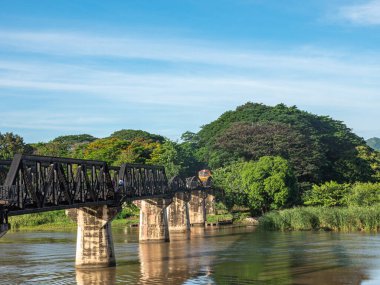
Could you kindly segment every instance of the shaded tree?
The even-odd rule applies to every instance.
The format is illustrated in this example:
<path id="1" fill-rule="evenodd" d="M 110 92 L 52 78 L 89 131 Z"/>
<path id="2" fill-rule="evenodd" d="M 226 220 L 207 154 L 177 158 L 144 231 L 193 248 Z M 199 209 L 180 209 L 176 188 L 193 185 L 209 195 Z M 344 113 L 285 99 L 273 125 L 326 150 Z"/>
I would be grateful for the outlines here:
<path id="1" fill-rule="evenodd" d="M 115 138 L 126 140 L 133 140 L 138 138 L 146 140 L 151 140 L 157 142 L 155 141 L 162 143 L 166 140 L 165 139 L 164 137 L 160 135 L 152 134 L 148 132 L 140 130 L 124 129 L 121 130 L 113 132 L 110 137 Z"/>
<path id="2" fill-rule="evenodd" d="M 291 127 L 291 125 L 277 122 L 260 122 L 258 123 L 235 123 L 221 135 L 216 140 L 215 147 L 224 151 L 229 158 L 235 160 L 241 158 L 248 160 L 257 160 L 261 157 L 266 156 L 280 156 L 288 160 L 294 170 L 299 182 L 304 183 L 310 182 L 313 183 L 319 182 L 321 175 L 320 170 L 323 163 L 325 163 L 326 158 L 322 156 L 318 145 L 314 145 L 310 138 Z"/>
<path id="3" fill-rule="evenodd" d="M 65 143 L 71 145 L 77 144 L 80 143 L 86 143 L 95 141 L 97 138 L 91 135 L 87 134 L 80 134 L 78 135 L 70 135 L 60 136 L 51 141 L 55 143 Z"/>
<path id="4" fill-rule="evenodd" d="M 22 137 L 11 132 L 6 132 L 8 133 L 3 133 L 5 134 L 0 133 L 0 159 L 12 159 L 15 154 L 20 153 L 29 153 L 33 150 L 32 149 L 29 145 L 25 144 Z"/>
<path id="5" fill-rule="evenodd" d="M 357 147 L 365 145 L 365 141 L 356 135 L 344 124 L 327 116 L 319 116 L 300 110 L 294 106 L 288 107 L 283 104 L 280 104 L 273 107 L 248 102 L 244 105 L 237 107 L 235 111 L 229 111 L 224 113 L 216 120 L 208 124 L 204 125 L 197 135 L 198 139 L 198 144 L 197 157 L 202 161 L 209 164 L 213 168 L 221 167 L 233 162 L 236 159 L 231 159 L 231 154 L 218 145 L 220 137 L 231 128 L 234 123 L 246 123 L 251 124 L 260 123 L 275 122 L 285 124 L 289 126 L 307 139 L 311 151 L 315 152 L 312 157 L 321 157 L 319 164 L 308 164 L 318 166 L 317 174 L 321 182 L 333 180 L 340 182 L 369 181 L 372 179 L 373 172 L 367 162 L 358 155 Z"/>
<path id="6" fill-rule="evenodd" d="M 291 167 L 287 161 L 281 157 L 265 156 L 256 161 L 242 162 L 234 163 L 224 168 L 218 169 L 214 171 L 214 182 L 215 186 L 225 190 L 226 204 L 230 209 L 233 205 L 248 206 L 252 213 L 263 213 L 271 210 L 293 205 L 298 202 L 299 198 L 298 186 L 297 181 Z"/>

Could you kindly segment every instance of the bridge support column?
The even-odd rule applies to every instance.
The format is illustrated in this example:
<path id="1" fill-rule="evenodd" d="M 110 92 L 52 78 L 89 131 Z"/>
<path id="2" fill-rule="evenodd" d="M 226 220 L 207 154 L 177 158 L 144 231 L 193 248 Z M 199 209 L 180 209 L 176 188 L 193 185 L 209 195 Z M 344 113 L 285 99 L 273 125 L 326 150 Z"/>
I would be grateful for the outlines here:
<path id="1" fill-rule="evenodd" d="M 77 268 L 95 268 L 116 266 L 116 262 L 113 242 L 111 228 L 111 222 L 118 212 L 120 208 L 105 206 L 82 207 L 84 208 L 67 210 L 66 212 L 69 217 L 76 221 L 78 226 L 77 234 L 76 260 L 75 264 Z"/>
<path id="2" fill-rule="evenodd" d="M 190 230 L 190 223 L 189 208 L 188 204 L 190 200 L 190 194 L 186 192 L 177 192 L 173 198 L 172 204 L 167 208 L 169 225 L 169 230 L 186 232 L 186 231 Z"/>
<path id="3" fill-rule="evenodd" d="M 10 226 L 8 222 L 8 217 L 7 213 L 3 211 L 0 208 L 0 239 L 3 235 L 7 234 L 6 233 L 10 228 Z"/>
<path id="4" fill-rule="evenodd" d="M 139 238 L 140 242 L 163 241 L 169 241 L 169 229 L 168 224 L 167 213 L 166 209 L 172 201 L 172 199 L 155 198 L 155 199 L 142 200 L 140 207 L 140 217 L 139 234 Z"/>
<path id="5" fill-rule="evenodd" d="M 205 202 L 206 196 L 207 194 L 200 190 L 195 190 L 191 191 L 191 198 L 189 204 L 189 208 L 190 224 L 193 226 L 204 226 L 206 221 L 206 211 Z"/>
<path id="6" fill-rule="evenodd" d="M 209 190 L 207 194 L 206 203 L 205 201 L 206 207 L 206 215 L 212 214 L 210 215 L 212 215 L 216 214 L 215 203 L 215 195 L 213 190 Z"/>
<path id="7" fill-rule="evenodd" d="M 1 224 L 0 227 L 0 238 L 4 235 L 5 235 L 7 231 L 8 231 L 10 227 L 9 228 L 9 224 Z"/>

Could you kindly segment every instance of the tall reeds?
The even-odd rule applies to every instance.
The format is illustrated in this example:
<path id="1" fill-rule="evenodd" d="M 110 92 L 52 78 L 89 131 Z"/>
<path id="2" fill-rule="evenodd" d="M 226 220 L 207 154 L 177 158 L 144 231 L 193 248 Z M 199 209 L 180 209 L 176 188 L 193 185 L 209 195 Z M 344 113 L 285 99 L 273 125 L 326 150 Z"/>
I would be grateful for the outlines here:
<path id="1" fill-rule="evenodd" d="M 355 231 L 376 232 L 380 231 L 380 205 L 374 205 L 376 206 L 358 207 L 303 207 L 288 209 L 280 211 L 274 211 L 266 214 L 259 219 L 259 226 L 261 229 L 270 230 L 291 231 L 296 230 L 325 230 L 351 232 Z"/>
<path id="2" fill-rule="evenodd" d="M 74 222 L 69 219 L 65 214 L 65 210 L 60 210 L 58 211 L 54 211 L 41 213 L 29 214 L 17 216 L 10 217 L 9 220 L 12 229 L 26 228 L 39 227 L 43 226 L 47 228 L 52 227 L 62 227 L 73 226 Z"/>

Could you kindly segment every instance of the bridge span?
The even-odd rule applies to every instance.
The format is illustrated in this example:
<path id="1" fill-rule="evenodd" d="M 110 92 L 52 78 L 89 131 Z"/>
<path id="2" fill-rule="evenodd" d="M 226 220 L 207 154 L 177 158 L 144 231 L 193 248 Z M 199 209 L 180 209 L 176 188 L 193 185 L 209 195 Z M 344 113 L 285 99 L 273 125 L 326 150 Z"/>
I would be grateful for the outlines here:
<path id="1" fill-rule="evenodd" d="M 16 154 L 12 160 L 0 160 L 0 237 L 5 234 L 10 227 L 7 217 L 17 215 L 65 209 L 68 216 L 78 224 L 77 237 L 76 267 L 97 267 L 114 266 L 116 261 L 111 232 L 111 222 L 121 209 L 123 203 L 133 201 L 140 209 L 140 219 L 139 232 L 140 242 L 159 241 L 170 241 L 169 230 L 189 231 L 191 225 L 205 225 L 207 203 L 212 210 L 213 197 L 210 183 L 202 184 L 198 177 L 191 177 L 184 180 L 177 176 L 168 180 L 163 166 L 124 163 L 119 167 L 109 166 L 103 161 L 27 155 Z"/>

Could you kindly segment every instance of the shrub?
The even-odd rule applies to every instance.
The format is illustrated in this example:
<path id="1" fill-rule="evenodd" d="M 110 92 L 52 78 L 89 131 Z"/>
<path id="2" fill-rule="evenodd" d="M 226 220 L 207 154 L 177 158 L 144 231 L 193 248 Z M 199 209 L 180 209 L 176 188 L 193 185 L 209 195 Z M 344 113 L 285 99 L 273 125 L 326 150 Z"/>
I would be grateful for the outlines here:
<path id="1" fill-rule="evenodd" d="M 278 230 L 282 231 L 293 230 L 327 230 L 349 232 L 355 231 L 376 232 L 380 231 L 380 205 L 368 207 L 303 207 L 271 212 L 267 213 L 259 219 L 259 228 L 266 230 Z"/>
<path id="2" fill-rule="evenodd" d="M 306 192 L 303 198 L 305 205 L 318 206 L 325 206 L 329 207 L 334 206 L 341 206 L 346 205 L 346 198 L 345 198 L 350 191 L 350 184 L 341 184 L 331 181 L 326 183 L 319 186 L 317 185 L 313 185 L 312 189 Z"/>
<path id="3" fill-rule="evenodd" d="M 347 204 L 350 206 L 369 206 L 374 205 L 378 203 L 380 203 L 380 183 L 355 183 L 352 188 L 348 196 L 347 197 Z"/>

